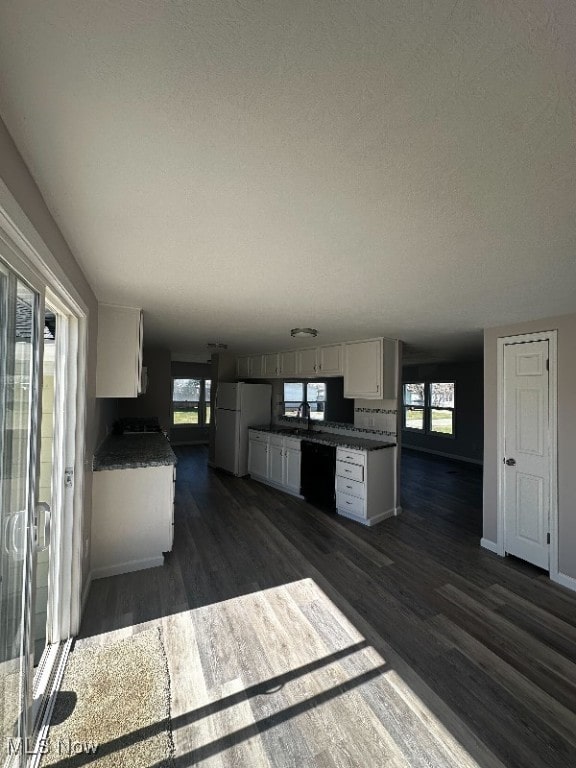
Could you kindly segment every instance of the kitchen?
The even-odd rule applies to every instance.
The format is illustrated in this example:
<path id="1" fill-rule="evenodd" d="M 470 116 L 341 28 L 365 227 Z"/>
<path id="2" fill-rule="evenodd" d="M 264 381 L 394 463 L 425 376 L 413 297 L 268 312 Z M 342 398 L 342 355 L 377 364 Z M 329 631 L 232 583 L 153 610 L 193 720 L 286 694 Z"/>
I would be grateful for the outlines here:
<path id="1" fill-rule="evenodd" d="M 197 443 L 208 433 L 210 449 L 206 460 L 211 468 L 259 481 L 306 500 L 324 510 L 369 526 L 400 513 L 398 484 L 399 464 L 398 396 L 401 344 L 395 340 L 382 338 L 309 346 L 313 335 L 292 335 L 292 349 L 238 357 L 222 348 L 211 355 L 210 364 L 175 362 L 168 356 L 144 348 L 143 314 L 139 309 L 100 304 L 97 378 L 99 395 L 111 399 L 116 395 L 114 428 L 97 451 L 94 462 L 91 576 L 96 578 L 162 564 L 162 553 L 172 549 L 172 536 L 166 528 L 172 525 L 176 458 L 166 438 L 170 434 L 172 445 L 182 444 L 173 410 L 184 406 L 173 403 L 173 381 L 188 369 L 205 374 L 201 402 L 194 406 L 196 426 L 186 434 L 198 433 Z M 167 398 L 171 404 L 170 423 L 166 423 Z M 151 531 L 141 521 L 157 520 Z"/>

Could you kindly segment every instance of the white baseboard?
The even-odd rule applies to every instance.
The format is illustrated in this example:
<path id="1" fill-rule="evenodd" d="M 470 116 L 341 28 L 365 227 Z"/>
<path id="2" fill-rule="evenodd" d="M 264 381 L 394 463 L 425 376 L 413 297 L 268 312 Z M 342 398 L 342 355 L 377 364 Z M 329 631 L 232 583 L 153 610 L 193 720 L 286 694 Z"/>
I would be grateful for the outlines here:
<path id="1" fill-rule="evenodd" d="M 497 543 L 492 541 L 485 538 L 482 538 L 480 542 L 481 546 L 485 549 L 494 553 L 498 555 L 500 554 L 499 549 Z"/>
<path id="2" fill-rule="evenodd" d="M 576 591 L 576 578 L 571 577 L 561 573 L 555 574 L 550 576 L 552 581 L 564 587 L 573 591 Z"/>
<path id="3" fill-rule="evenodd" d="M 162 554 L 161 556 L 139 560 L 130 561 L 110 566 L 95 568 L 92 572 L 92 579 L 104 578 L 130 572 L 161 566 L 164 564 L 164 558 Z"/>
<path id="4" fill-rule="evenodd" d="M 373 526 L 385 519 L 396 516 L 398 513 L 399 508 L 397 507 L 385 511 L 373 517 L 367 518 L 356 515 L 347 511 L 337 510 L 339 515 L 360 523 L 366 526 Z"/>
<path id="5" fill-rule="evenodd" d="M 468 458 L 463 456 L 416 446 L 409 445 L 403 442 L 401 448 L 406 448 L 415 451 L 436 455 L 447 458 L 481 466 L 483 465 L 483 461 L 479 459 Z"/>
<path id="6" fill-rule="evenodd" d="M 281 484 L 276 483 L 266 478 L 261 477 L 256 475 L 248 475 L 249 478 L 254 480 L 293 496 L 303 500 L 304 498 L 299 492 Z"/>

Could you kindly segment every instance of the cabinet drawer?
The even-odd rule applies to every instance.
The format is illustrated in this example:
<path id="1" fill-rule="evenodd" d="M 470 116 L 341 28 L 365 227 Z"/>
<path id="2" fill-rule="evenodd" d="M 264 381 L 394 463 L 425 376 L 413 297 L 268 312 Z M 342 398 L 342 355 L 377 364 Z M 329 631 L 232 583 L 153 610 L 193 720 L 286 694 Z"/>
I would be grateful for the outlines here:
<path id="1" fill-rule="evenodd" d="M 364 500 L 344 493 L 337 493 L 336 497 L 337 505 L 337 509 L 344 512 L 348 512 L 360 516 L 365 517 L 365 504 Z"/>
<path id="2" fill-rule="evenodd" d="M 354 480 L 360 482 L 364 482 L 364 467 L 356 464 L 348 463 L 337 459 L 336 466 L 336 475 L 342 477 Z"/>
<path id="3" fill-rule="evenodd" d="M 249 439 L 254 441 L 263 442 L 269 442 L 270 435 L 269 433 L 250 430 L 249 433 Z"/>
<path id="4" fill-rule="evenodd" d="M 286 449 L 291 449 L 297 451 L 301 451 L 301 440 L 298 438 L 285 438 L 285 444 Z"/>
<path id="5" fill-rule="evenodd" d="M 351 449 L 343 448 L 337 448 L 337 460 L 365 466 L 366 458 L 366 454 L 362 451 L 356 451 Z"/>
<path id="6" fill-rule="evenodd" d="M 343 477 L 337 475 L 336 480 L 336 489 L 338 493 L 346 494 L 352 496 L 363 499 L 365 496 L 365 483 L 360 482 Z"/>

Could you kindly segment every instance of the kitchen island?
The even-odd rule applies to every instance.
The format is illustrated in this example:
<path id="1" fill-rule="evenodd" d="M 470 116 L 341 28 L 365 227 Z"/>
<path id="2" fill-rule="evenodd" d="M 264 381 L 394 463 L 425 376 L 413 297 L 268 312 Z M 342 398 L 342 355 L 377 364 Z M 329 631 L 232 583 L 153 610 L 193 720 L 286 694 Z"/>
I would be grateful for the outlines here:
<path id="1" fill-rule="evenodd" d="M 162 565 L 165 552 L 172 550 L 174 490 L 176 457 L 166 437 L 161 433 L 109 435 L 94 455 L 91 567 L 93 579 Z"/>
<path id="2" fill-rule="evenodd" d="M 251 477 L 288 493 L 309 499 L 317 495 L 320 506 L 335 507 L 338 513 L 364 525 L 372 526 L 385 519 L 399 514 L 396 468 L 396 443 L 392 441 L 360 437 L 353 434 L 340 434 L 319 430 L 278 426 L 273 424 L 249 429 L 249 472 Z M 330 457 L 324 456 L 313 463 L 314 450 L 302 451 L 302 442 L 321 445 L 333 450 Z"/>

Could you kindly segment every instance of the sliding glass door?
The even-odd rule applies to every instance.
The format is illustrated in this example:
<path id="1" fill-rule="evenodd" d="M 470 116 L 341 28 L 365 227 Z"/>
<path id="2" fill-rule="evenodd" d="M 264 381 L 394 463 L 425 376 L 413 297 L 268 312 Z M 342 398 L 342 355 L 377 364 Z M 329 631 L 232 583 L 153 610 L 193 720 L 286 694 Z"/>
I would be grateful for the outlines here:
<path id="1" fill-rule="evenodd" d="M 31 586 L 33 577 L 36 531 L 35 496 L 40 337 L 39 330 L 40 295 L 0 262 L 0 729 L 0 766 L 11 760 L 13 765 L 23 765 L 31 697 L 31 676 L 30 653 L 32 602 Z"/>

